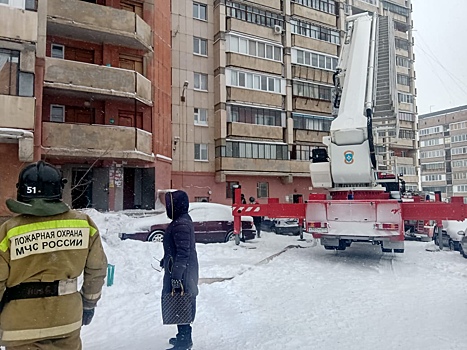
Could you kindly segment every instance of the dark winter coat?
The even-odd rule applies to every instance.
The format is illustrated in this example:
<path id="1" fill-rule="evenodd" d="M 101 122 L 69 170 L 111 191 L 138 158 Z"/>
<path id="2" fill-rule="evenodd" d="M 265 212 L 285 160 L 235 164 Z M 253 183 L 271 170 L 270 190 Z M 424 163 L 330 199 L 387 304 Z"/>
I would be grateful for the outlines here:
<path id="1" fill-rule="evenodd" d="M 198 279 L 199 269 L 195 241 L 194 226 L 191 218 L 188 213 L 189 205 L 189 200 L 187 194 L 183 191 L 167 192 L 165 196 L 167 216 L 172 220 L 165 232 L 163 242 L 164 249 L 163 266 L 165 272 L 163 282 L 163 286 L 162 295 L 171 292 L 171 279 L 176 279 L 181 280 L 186 292 L 196 296 L 198 293 Z"/>

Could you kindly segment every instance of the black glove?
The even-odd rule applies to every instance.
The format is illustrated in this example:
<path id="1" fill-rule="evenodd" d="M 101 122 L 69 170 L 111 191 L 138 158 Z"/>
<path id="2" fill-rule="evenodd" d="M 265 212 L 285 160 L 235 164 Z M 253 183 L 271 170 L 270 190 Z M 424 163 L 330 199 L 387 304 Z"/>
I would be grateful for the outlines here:
<path id="1" fill-rule="evenodd" d="M 160 261 L 160 267 L 163 268 L 164 268 L 164 259 L 163 257 Z"/>
<path id="2" fill-rule="evenodd" d="M 182 285 L 182 281 L 177 279 L 171 279 L 171 285 L 173 289 L 179 289 L 183 287 Z"/>
<path id="3" fill-rule="evenodd" d="M 83 308 L 82 325 L 89 325 L 91 322 L 94 315 L 94 308 L 89 309 Z"/>

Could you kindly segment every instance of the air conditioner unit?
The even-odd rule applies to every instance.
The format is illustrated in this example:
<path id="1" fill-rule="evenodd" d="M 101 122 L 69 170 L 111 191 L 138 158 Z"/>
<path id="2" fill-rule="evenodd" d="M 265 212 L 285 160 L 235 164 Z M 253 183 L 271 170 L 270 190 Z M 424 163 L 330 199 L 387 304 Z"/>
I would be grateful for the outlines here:
<path id="1" fill-rule="evenodd" d="M 279 25 L 274 25 L 274 34 L 278 35 L 282 34 L 282 30 L 283 30 L 281 26 Z"/>

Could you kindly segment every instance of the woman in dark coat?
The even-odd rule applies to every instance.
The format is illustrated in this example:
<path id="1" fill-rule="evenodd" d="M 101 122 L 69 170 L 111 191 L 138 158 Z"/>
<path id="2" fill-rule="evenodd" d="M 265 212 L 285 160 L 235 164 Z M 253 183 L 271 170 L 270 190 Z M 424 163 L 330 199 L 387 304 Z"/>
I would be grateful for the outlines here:
<path id="1" fill-rule="evenodd" d="M 185 293 L 189 293 L 193 296 L 192 309 L 192 322 L 194 321 L 196 309 L 196 297 L 198 293 L 198 264 L 193 223 L 188 211 L 189 207 L 189 200 L 187 195 L 184 191 L 166 192 L 165 197 L 166 209 L 168 217 L 172 220 L 165 232 L 163 241 L 164 251 L 164 256 L 161 263 L 165 272 L 163 282 L 163 286 L 162 295 L 172 292 L 173 289 L 178 290 L 183 286 Z M 190 324 L 178 324 L 178 333 L 176 337 L 169 340 L 170 344 L 175 346 L 169 350 L 184 350 L 191 349 L 192 345 L 192 328 Z"/>

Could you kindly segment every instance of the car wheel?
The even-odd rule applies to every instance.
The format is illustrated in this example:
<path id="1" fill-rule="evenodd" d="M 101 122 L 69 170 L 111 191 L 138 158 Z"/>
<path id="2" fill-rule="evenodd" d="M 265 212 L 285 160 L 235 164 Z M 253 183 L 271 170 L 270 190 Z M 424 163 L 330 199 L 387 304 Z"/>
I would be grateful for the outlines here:
<path id="1" fill-rule="evenodd" d="M 158 243 L 163 242 L 164 231 L 158 230 L 156 230 L 152 232 L 151 233 L 148 237 L 148 241 Z"/>
<path id="2" fill-rule="evenodd" d="M 438 235 L 437 232 L 434 236 L 434 244 L 437 246 L 439 246 L 439 242 Z"/>
<path id="3" fill-rule="evenodd" d="M 459 252 L 463 257 L 465 255 L 462 244 L 460 242 L 459 244 Z"/>
<path id="4" fill-rule="evenodd" d="M 225 238 L 225 242 L 234 241 L 235 239 L 235 235 L 233 231 L 229 231 L 226 236 Z"/>

